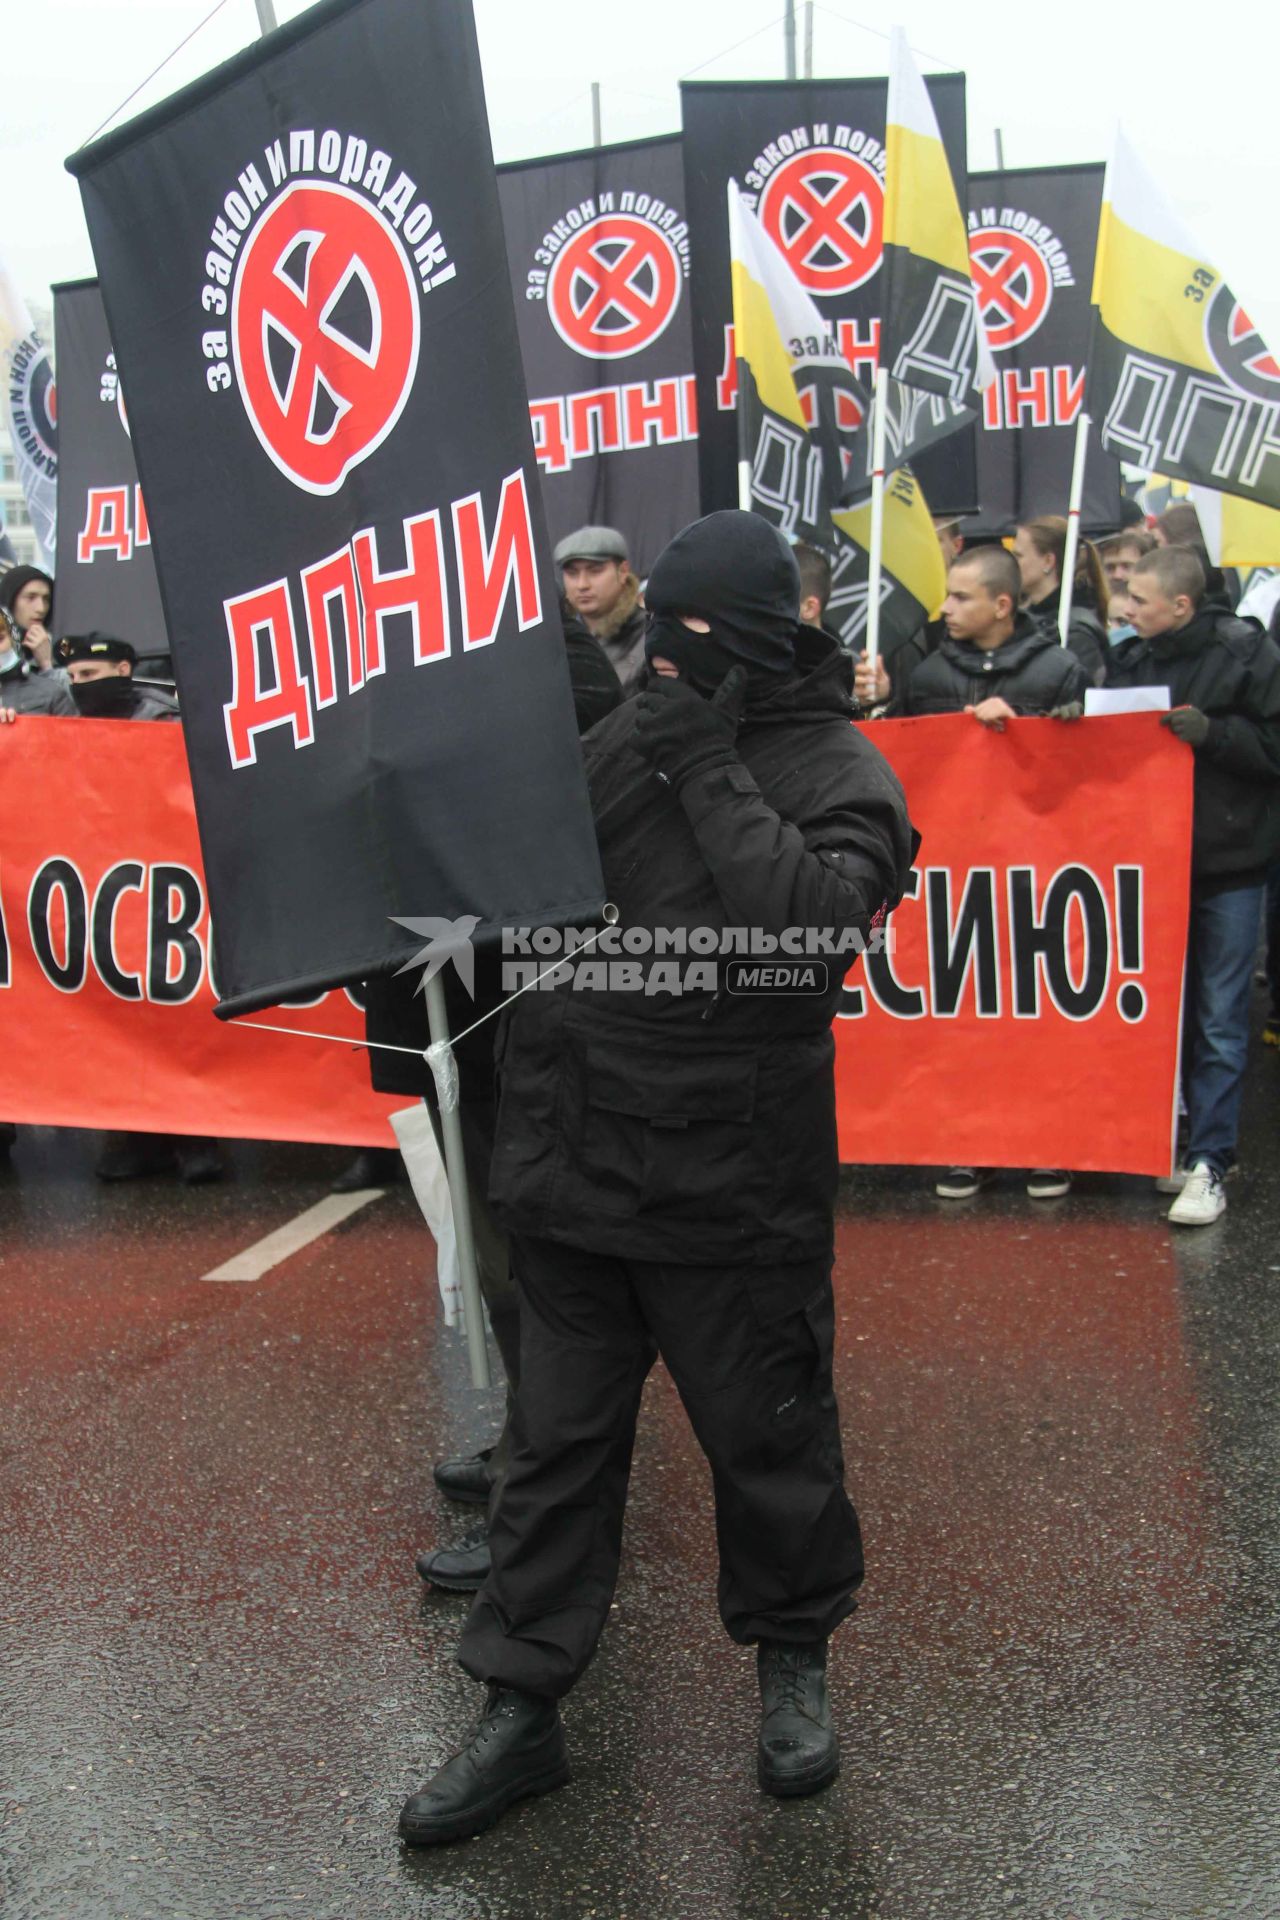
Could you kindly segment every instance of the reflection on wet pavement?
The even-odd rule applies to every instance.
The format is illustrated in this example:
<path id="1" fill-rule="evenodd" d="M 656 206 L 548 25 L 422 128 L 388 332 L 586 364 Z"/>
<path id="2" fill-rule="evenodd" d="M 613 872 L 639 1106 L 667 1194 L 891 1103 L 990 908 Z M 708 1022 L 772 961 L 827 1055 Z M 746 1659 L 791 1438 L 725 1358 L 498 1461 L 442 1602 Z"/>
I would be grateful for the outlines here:
<path id="1" fill-rule="evenodd" d="M 0 1186 L 0 1499 L 6 1565 L 0 1607 L 0 1908 L 5 1920 L 251 1920 L 255 1917 L 659 1920 L 900 1916 L 905 1920 L 1223 1920 L 1280 1914 L 1277 1381 L 1280 1061 L 1267 1055 L 1252 1076 L 1242 1175 L 1219 1226 L 1176 1238 L 1142 1182 L 1085 1180 L 1069 1200 L 1036 1206 L 1015 1180 L 949 1208 L 917 1173 L 865 1169 L 845 1176 L 838 1235 L 839 1377 L 850 1477 L 868 1538 L 864 1603 L 832 1654 L 845 1769 L 829 1794 L 784 1806 L 754 1787 L 754 1663 L 718 1627 L 708 1476 L 662 1369 L 647 1389 L 618 1601 L 599 1658 L 566 1710 L 576 1780 L 467 1846 L 403 1854 L 393 1836 L 398 1801 L 439 1761 L 475 1711 L 479 1692 L 451 1662 L 462 1603 L 420 1591 L 412 1551 L 460 1535 L 475 1517 L 435 1496 L 429 1462 L 487 1438 L 495 1405 L 468 1387 L 462 1344 L 439 1324 L 430 1245 L 401 1187 L 252 1286 L 202 1286 L 199 1275 L 320 1197 L 343 1156 L 336 1150 L 243 1146 L 229 1187 L 98 1189 L 86 1137 L 25 1132 Z"/>

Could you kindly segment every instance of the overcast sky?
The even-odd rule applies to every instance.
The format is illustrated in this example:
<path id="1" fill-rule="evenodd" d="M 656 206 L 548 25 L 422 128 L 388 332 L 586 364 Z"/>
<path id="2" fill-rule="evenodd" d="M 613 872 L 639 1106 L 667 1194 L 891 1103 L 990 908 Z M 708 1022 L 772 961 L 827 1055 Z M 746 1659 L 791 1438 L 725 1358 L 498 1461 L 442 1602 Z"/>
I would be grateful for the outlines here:
<path id="1" fill-rule="evenodd" d="M 988 0 L 966 9 L 949 0 L 903 0 L 900 15 L 925 70 L 967 72 L 969 165 L 976 170 L 995 165 L 994 129 L 1001 128 L 1009 167 L 1105 159 L 1117 117 L 1274 350 L 1280 351 L 1280 150 L 1276 119 L 1277 45 L 1273 9 L 1259 0 L 1132 0 L 997 8 Z M 475 0 L 495 153 L 499 161 L 564 150 L 591 142 L 589 83 L 601 82 L 605 140 L 631 138 L 677 130 L 679 78 L 780 78 L 785 70 L 780 0 Z M 43 0 L 28 16 L 30 38 L 7 37 L 9 78 L 0 132 L 5 188 L 0 200 L 0 241 L 29 300 L 47 304 L 49 283 L 94 272 L 76 187 L 61 162 L 110 116 L 116 125 L 228 57 L 258 35 L 255 0 L 229 0 L 118 118 L 113 110 L 211 9 L 214 0 Z M 830 77 L 884 73 L 892 8 L 865 28 L 843 7 L 814 6 L 814 73 Z M 305 10 L 301 0 L 275 0 L 281 22 Z"/>

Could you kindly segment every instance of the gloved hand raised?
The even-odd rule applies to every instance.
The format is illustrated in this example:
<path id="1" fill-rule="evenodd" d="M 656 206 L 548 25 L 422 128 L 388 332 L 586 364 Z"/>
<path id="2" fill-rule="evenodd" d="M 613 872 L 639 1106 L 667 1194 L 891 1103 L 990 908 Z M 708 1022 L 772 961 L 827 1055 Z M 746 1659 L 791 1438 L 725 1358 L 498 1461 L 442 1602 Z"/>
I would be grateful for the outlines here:
<path id="1" fill-rule="evenodd" d="M 677 790 L 692 776 L 736 759 L 734 745 L 748 689 L 748 675 L 742 666 L 733 666 L 710 699 L 698 694 L 688 683 L 673 677 L 659 677 L 636 701 L 637 717 L 632 740 L 637 752 L 649 761 L 660 779 Z"/>

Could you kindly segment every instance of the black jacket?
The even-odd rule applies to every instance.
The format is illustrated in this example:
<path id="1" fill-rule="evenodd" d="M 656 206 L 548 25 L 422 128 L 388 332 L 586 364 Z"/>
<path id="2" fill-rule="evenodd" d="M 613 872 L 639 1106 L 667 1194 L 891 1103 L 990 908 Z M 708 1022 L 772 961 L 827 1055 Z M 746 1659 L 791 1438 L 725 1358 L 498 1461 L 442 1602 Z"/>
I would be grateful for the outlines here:
<path id="1" fill-rule="evenodd" d="M 1067 634 L 1067 648 L 1076 655 L 1084 669 L 1088 684 L 1098 687 L 1107 681 L 1110 647 L 1106 631 L 1095 610 L 1087 604 L 1073 598 Z M 1059 637 L 1060 589 L 1035 607 L 1026 609 L 1032 619 L 1058 643 Z"/>
<path id="2" fill-rule="evenodd" d="M 716 992 L 532 991 L 510 1006 L 499 1039 L 500 1100 L 491 1199 L 508 1227 L 598 1252 L 692 1266 L 737 1262 L 749 1267 L 829 1258 L 837 1162 L 831 1025 L 849 955 L 829 960 L 825 993 L 793 999 L 725 993 L 722 958 Z M 866 931 L 878 908 L 898 900 L 911 863 L 912 836 L 901 786 L 877 750 L 850 725 L 852 664 L 828 635 L 802 628 L 795 676 L 743 715 L 734 761 L 689 778 L 677 795 L 631 745 L 638 709 L 629 702 L 587 736 L 586 765 L 607 894 L 620 910 L 619 931 L 750 928 L 776 936 L 789 927 Z M 696 955 L 675 959 L 683 974 Z"/>
<path id="3" fill-rule="evenodd" d="M 1135 635 L 1115 648 L 1109 683 L 1115 687 L 1166 685 L 1173 706 L 1192 706 L 1209 716 L 1209 734 L 1195 751 L 1192 875 L 1198 886 L 1221 889 L 1261 881 L 1268 865 L 1280 855 L 1280 649 L 1251 622 L 1205 606 L 1184 629 L 1146 641 Z"/>
<path id="4" fill-rule="evenodd" d="M 899 711 L 909 715 L 956 713 L 989 697 L 1001 697 L 1019 714 L 1042 715 L 1063 704 L 1082 700 L 1088 683 L 1085 671 L 1075 654 L 1024 612 L 1018 614 L 1011 637 L 995 650 L 983 651 L 969 642 L 948 638 L 914 670 Z"/>

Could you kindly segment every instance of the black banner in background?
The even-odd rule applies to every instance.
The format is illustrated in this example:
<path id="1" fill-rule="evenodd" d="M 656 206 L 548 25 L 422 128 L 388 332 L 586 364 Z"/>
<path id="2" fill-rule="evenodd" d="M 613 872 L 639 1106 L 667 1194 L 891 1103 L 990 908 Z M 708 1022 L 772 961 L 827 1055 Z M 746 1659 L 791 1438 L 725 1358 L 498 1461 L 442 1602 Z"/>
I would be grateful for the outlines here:
<path id="1" fill-rule="evenodd" d="M 1099 164 L 970 174 L 969 183 L 969 238 L 974 280 L 999 376 L 983 397 L 982 429 L 978 437 L 979 514 L 965 531 L 1006 535 L 1021 521 L 1043 514 L 1067 514 L 1077 418 L 1082 402 L 1090 336 L 1090 295 L 1105 168 Z M 1112 530 L 1118 525 L 1120 464 L 1102 450 L 1096 425 L 1090 425 L 1081 525 L 1086 533 Z"/>
<path id="2" fill-rule="evenodd" d="M 131 422 L 181 696 L 226 1010 L 238 1012 L 385 968 L 422 948 L 391 916 L 465 920 L 459 933 L 591 915 L 603 899 L 546 544 L 471 8 L 401 0 L 325 0 L 221 68 L 74 159 Z"/>
<path id="3" fill-rule="evenodd" d="M 642 577 L 673 534 L 698 515 L 697 424 L 688 286 L 690 251 L 678 135 L 567 154 L 498 168 L 499 191 L 548 532 L 552 542 L 586 523 L 613 525 L 627 537 L 633 567 Z"/>
<path id="4" fill-rule="evenodd" d="M 137 474 L 126 409 L 97 280 L 82 280 L 53 287 L 60 445 L 57 552 L 57 614 L 60 633 L 80 634 L 96 628 L 130 641 L 141 656 L 168 654 L 169 646 L 164 625 L 148 523 Z"/>
<path id="5" fill-rule="evenodd" d="M 878 349 L 883 247 L 883 181 L 887 78 L 800 82 L 692 82 L 682 86 L 685 191 L 693 246 L 692 316 L 703 512 L 737 504 L 737 437 L 732 405 L 734 362 L 730 346 L 732 303 L 726 193 L 731 177 L 832 325 L 856 375 L 869 387 Z M 978 503 L 974 426 L 962 428 L 912 462 L 932 512 L 968 511 Z M 955 74 L 928 77 L 927 83 L 962 208 L 966 203 L 965 77 Z"/>

